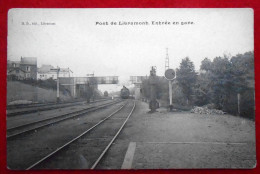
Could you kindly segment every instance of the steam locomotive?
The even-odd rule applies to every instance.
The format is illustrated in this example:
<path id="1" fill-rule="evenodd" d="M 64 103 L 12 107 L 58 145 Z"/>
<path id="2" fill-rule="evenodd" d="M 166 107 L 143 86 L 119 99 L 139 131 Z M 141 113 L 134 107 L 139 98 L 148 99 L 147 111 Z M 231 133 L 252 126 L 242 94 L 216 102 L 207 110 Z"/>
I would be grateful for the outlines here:
<path id="1" fill-rule="evenodd" d="M 128 99 L 130 94 L 130 93 L 129 89 L 124 86 L 123 86 L 122 90 L 121 88 L 120 97 L 123 99 Z"/>

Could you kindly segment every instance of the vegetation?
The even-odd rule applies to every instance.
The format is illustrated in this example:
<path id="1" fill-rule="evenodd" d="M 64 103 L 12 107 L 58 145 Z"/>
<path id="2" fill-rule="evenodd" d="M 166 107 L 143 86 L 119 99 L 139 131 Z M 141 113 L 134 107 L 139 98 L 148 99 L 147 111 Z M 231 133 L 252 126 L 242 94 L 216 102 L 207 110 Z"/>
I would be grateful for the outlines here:
<path id="1" fill-rule="evenodd" d="M 43 88 L 46 89 L 57 90 L 57 81 L 53 80 L 52 78 L 45 80 L 38 80 L 30 79 L 18 80 L 17 78 L 13 77 L 14 78 L 9 78 L 9 80 L 13 81 L 17 81 L 21 82 L 25 84 L 31 85 L 37 87 Z M 67 96 L 71 96 L 70 92 L 61 85 L 59 85 L 59 89 L 63 94 Z"/>
<path id="2" fill-rule="evenodd" d="M 36 86 L 32 86 L 31 84 L 27 84 L 23 83 L 20 81 L 8 81 L 7 84 L 7 89 L 8 87 L 7 94 L 7 103 L 8 105 L 11 101 L 12 102 L 19 104 L 19 103 L 22 104 L 27 101 L 42 103 L 55 102 L 56 102 L 57 98 L 56 97 L 56 90 L 48 89 L 44 88 L 40 88 Z M 72 99 L 71 96 L 60 93 L 60 99 L 63 103 L 65 101 L 69 101 Z"/>
<path id="3" fill-rule="evenodd" d="M 180 106 L 188 108 L 195 106 L 210 105 L 217 109 L 219 109 L 234 115 L 238 115 L 239 108 L 240 106 L 240 115 L 250 118 L 254 118 L 254 56 L 253 52 L 248 52 L 231 57 L 226 56 L 214 58 L 212 61 L 206 57 L 201 63 L 199 74 L 195 70 L 193 62 L 187 57 L 183 59 L 176 73 L 177 77 L 173 84 L 173 103 L 176 108 Z M 168 95 L 168 81 L 163 78 L 159 78 L 156 85 L 157 99 L 161 100 L 165 102 L 169 102 Z M 150 96 L 149 79 L 142 81 L 142 93 L 145 98 L 149 99 Z M 238 99 L 240 95 L 240 103 L 238 106 Z"/>
<path id="4" fill-rule="evenodd" d="M 86 99 L 88 103 L 89 103 L 92 98 L 93 102 L 96 98 L 100 98 L 101 96 L 101 95 L 97 88 L 97 79 L 94 77 L 93 77 L 89 79 L 90 80 L 86 82 L 85 85 L 81 85 L 79 90 L 80 94 L 80 96 L 81 96 Z"/>
<path id="5" fill-rule="evenodd" d="M 104 97 L 108 97 L 108 92 L 106 90 L 104 93 Z"/>
<path id="6" fill-rule="evenodd" d="M 176 74 L 177 78 L 176 79 L 180 88 L 181 88 L 182 92 L 184 96 L 184 99 L 186 99 L 187 106 L 188 104 L 189 106 L 191 99 L 192 101 L 191 97 L 193 93 L 194 86 L 196 82 L 197 78 L 197 73 L 195 72 L 195 68 L 193 62 L 192 63 L 188 57 L 184 58 L 181 63 L 179 68 L 177 69 Z"/>

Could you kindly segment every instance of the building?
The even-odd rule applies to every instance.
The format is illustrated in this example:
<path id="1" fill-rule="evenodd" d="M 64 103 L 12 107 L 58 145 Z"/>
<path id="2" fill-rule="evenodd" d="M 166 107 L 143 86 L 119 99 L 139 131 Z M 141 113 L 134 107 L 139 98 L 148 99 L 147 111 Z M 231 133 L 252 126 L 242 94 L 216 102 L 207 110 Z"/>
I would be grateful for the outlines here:
<path id="1" fill-rule="evenodd" d="M 54 69 L 54 67 L 50 65 L 42 65 L 41 67 L 37 69 L 37 79 L 44 80 L 50 79 L 50 78 L 54 79 L 56 78 L 57 80 L 57 72 L 50 70 L 53 69 Z"/>
<path id="2" fill-rule="evenodd" d="M 21 60 L 19 61 L 14 61 L 8 60 L 7 63 L 7 74 L 8 78 L 13 77 L 11 78 L 16 78 L 20 80 L 27 79 L 37 79 L 37 58 L 33 57 L 21 57 Z"/>
<path id="3" fill-rule="evenodd" d="M 26 72 L 26 77 L 24 78 L 28 79 L 32 79 L 36 80 L 37 78 L 37 58 L 33 57 L 21 57 L 20 68 Z"/>
<path id="4" fill-rule="evenodd" d="M 73 72 L 68 68 L 60 68 L 59 75 L 59 77 L 71 77 Z"/>
<path id="5" fill-rule="evenodd" d="M 7 76 L 9 80 L 13 80 L 15 79 L 20 80 L 24 80 L 26 77 L 26 72 L 18 67 L 13 67 L 9 69 L 7 73 Z"/>
<path id="6" fill-rule="evenodd" d="M 57 71 L 52 69 L 56 69 L 51 65 L 43 65 L 36 71 L 38 71 L 37 78 L 37 79 L 44 80 L 50 79 L 57 80 Z M 71 77 L 73 72 L 68 68 L 60 68 L 59 75 L 59 77 Z"/>

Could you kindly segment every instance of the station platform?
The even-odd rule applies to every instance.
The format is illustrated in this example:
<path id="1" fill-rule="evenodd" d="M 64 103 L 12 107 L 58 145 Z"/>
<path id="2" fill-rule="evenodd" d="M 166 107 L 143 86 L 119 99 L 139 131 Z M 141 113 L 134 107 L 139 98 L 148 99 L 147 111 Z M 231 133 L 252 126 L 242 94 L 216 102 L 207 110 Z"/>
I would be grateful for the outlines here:
<path id="1" fill-rule="evenodd" d="M 254 168 L 256 164 L 255 139 L 255 122 L 247 119 L 230 115 L 216 115 L 196 114 L 189 112 L 168 112 L 166 108 L 160 108 L 154 113 L 149 113 L 148 104 L 144 102 L 137 101 L 136 109 L 118 138 L 107 154 L 107 159 L 103 163 L 104 168 L 117 169 L 198 169 L 202 168 L 213 169 L 236 168 Z"/>

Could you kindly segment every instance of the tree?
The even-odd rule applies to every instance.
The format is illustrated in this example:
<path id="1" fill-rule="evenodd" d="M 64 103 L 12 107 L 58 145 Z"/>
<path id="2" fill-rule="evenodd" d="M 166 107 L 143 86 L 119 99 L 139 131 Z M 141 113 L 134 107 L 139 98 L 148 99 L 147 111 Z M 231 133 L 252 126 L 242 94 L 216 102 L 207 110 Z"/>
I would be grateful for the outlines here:
<path id="1" fill-rule="evenodd" d="M 255 107 L 254 94 L 255 90 L 254 85 L 254 53 L 252 52 L 245 52 L 247 53 L 237 55 L 232 57 L 230 61 L 232 64 L 232 72 L 234 79 L 234 91 L 235 91 L 241 95 L 240 108 L 240 113 L 243 117 L 244 116 L 251 118 L 254 118 L 254 105 Z"/>
<path id="2" fill-rule="evenodd" d="M 207 71 L 211 70 L 212 63 L 210 59 L 206 58 L 203 60 L 202 60 L 200 68 L 200 70 L 204 70 Z"/>
<path id="3" fill-rule="evenodd" d="M 210 103 L 212 98 L 212 89 L 213 85 L 212 76 L 212 72 L 210 71 L 201 71 L 197 78 L 196 85 L 195 83 L 194 93 L 196 97 L 195 98 L 195 104 L 201 106 Z"/>
<path id="4" fill-rule="evenodd" d="M 213 60 L 212 65 L 211 71 L 212 73 L 211 79 L 212 85 L 212 102 L 215 103 L 219 110 L 220 109 L 225 109 L 225 107 L 229 105 L 230 109 L 232 107 L 228 101 L 230 98 L 234 96 L 234 92 L 233 87 L 234 80 L 232 74 L 232 65 L 229 60 L 230 59 L 226 58 L 217 57 Z"/>
<path id="5" fill-rule="evenodd" d="M 104 97 L 108 97 L 108 92 L 106 90 L 104 93 Z"/>
<path id="6" fill-rule="evenodd" d="M 147 99 L 151 98 L 150 97 L 150 89 L 149 80 L 147 79 L 143 79 L 142 82 L 142 96 Z"/>
<path id="7" fill-rule="evenodd" d="M 216 108 L 232 114 L 237 114 L 238 110 L 238 93 L 241 96 L 240 107 L 241 116 L 242 115 L 253 118 L 254 116 L 254 56 L 253 52 L 245 52 L 247 53 L 237 55 L 232 57 L 230 56 L 216 57 L 212 62 L 206 58 L 201 62 L 200 73 L 197 79 L 197 82 L 195 88 L 196 101 L 195 101 L 197 105 L 203 105 L 208 104 L 213 102 Z"/>
<path id="8" fill-rule="evenodd" d="M 196 85 L 195 83 L 195 88 L 194 92 L 196 97 L 195 98 L 195 104 L 201 106 L 210 103 L 212 95 L 211 96 L 212 90 L 212 85 L 213 87 L 212 78 L 212 62 L 210 59 L 206 58 L 203 60 L 202 60 L 200 68 L 200 72 L 197 78 Z"/>
<path id="9" fill-rule="evenodd" d="M 97 86 L 97 79 L 94 77 L 89 77 L 88 82 L 87 80 L 82 88 L 82 92 L 83 91 L 81 95 L 85 98 L 86 98 L 88 103 L 90 102 L 90 101 L 92 97 L 93 102 L 98 94 L 97 90 L 96 92 Z"/>
<path id="10" fill-rule="evenodd" d="M 232 72 L 235 80 L 235 84 L 237 88 L 236 91 L 240 93 L 251 88 L 254 88 L 254 56 L 253 52 L 247 52 L 244 54 L 239 54 L 235 56 L 232 57 L 230 61 L 232 64 Z"/>
<path id="11" fill-rule="evenodd" d="M 158 99 L 167 100 L 168 94 L 168 81 L 163 77 L 159 77 L 157 76 L 155 87 L 156 94 L 156 98 Z M 149 81 L 149 79 L 143 79 L 142 82 L 142 86 L 141 84 L 142 88 L 141 91 L 143 97 L 147 99 L 150 99 L 151 93 L 150 95 L 151 91 L 151 85 Z"/>
<path id="12" fill-rule="evenodd" d="M 189 105 L 192 98 L 191 98 L 193 91 L 197 78 L 197 74 L 195 71 L 194 65 L 187 56 L 186 58 L 182 59 L 182 61 L 180 65 L 179 69 L 177 69 L 177 81 L 179 86 L 180 86 L 187 101 L 188 106 Z"/>

